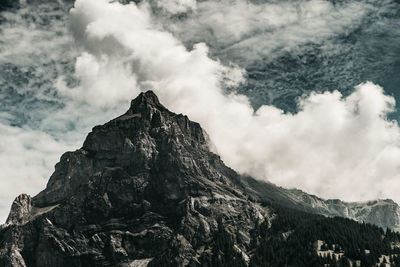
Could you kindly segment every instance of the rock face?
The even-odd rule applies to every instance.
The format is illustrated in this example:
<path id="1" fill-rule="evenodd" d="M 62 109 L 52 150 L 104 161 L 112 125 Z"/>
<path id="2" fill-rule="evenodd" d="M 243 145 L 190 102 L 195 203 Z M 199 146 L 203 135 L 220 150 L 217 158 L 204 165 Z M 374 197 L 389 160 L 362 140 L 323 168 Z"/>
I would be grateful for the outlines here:
<path id="1" fill-rule="evenodd" d="M 0 266 L 153 266 L 157 264 L 164 266 L 211 266 L 227 264 L 234 261 L 235 266 L 246 265 L 251 255 L 256 237 L 252 236 L 252 230 L 261 223 L 270 224 L 269 210 L 249 200 L 245 193 L 239 189 L 239 176 L 233 170 L 225 166 L 218 156 L 209 151 L 205 133 L 198 124 L 191 121 L 184 115 L 172 113 L 160 104 L 155 94 L 150 91 L 142 94 L 132 101 L 130 109 L 123 115 L 103 125 L 93 128 L 80 150 L 63 154 L 45 189 L 32 199 L 26 195 L 19 196 L 13 204 L 9 218 L 0 233 Z"/>

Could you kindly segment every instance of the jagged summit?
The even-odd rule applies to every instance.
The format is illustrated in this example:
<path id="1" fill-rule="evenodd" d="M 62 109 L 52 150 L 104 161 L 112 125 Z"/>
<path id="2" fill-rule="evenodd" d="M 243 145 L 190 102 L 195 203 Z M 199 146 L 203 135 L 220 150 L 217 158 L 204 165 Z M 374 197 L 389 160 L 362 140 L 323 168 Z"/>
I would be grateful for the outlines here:
<path id="1" fill-rule="evenodd" d="M 157 96 L 153 91 L 149 90 L 150 91 L 140 93 L 136 98 L 131 101 L 131 104 L 129 110 L 123 115 L 120 117 L 133 115 L 138 114 L 136 115 L 140 114 L 145 117 L 143 118 L 146 119 L 150 119 L 152 114 L 156 111 L 158 111 L 164 113 L 171 114 L 171 112 L 164 107 L 159 101 L 158 97 Z"/>
<path id="2" fill-rule="evenodd" d="M 140 93 L 136 98 L 132 100 L 129 108 L 126 113 L 116 118 L 115 120 L 119 120 L 128 118 L 131 116 L 141 116 L 143 119 L 148 120 L 152 119 L 152 114 L 159 112 L 164 114 L 162 115 L 171 115 L 175 114 L 171 112 L 160 103 L 158 97 L 153 91 L 150 90 L 145 92 Z"/>
<path id="3" fill-rule="evenodd" d="M 129 110 L 136 111 L 134 110 L 138 110 L 141 108 L 145 107 L 150 108 L 148 107 L 160 108 L 164 110 L 166 110 L 166 108 L 165 107 L 161 105 L 157 96 L 152 90 L 148 90 L 148 91 L 140 93 L 136 98 L 131 101 L 131 105 Z"/>

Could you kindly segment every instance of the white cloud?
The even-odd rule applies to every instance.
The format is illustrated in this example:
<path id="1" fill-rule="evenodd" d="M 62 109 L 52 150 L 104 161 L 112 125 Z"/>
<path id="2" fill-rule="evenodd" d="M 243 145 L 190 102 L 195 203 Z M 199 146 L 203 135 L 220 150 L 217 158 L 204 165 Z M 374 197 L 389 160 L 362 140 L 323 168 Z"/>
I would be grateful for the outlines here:
<path id="1" fill-rule="evenodd" d="M 362 200 L 380 197 L 390 197 L 400 201 L 396 193 L 400 188 L 400 182 L 392 183 L 397 179 L 400 165 L 399 128 L 397 124 L 386 120 L 386 115 L 391 112 L 394 104 L 393 98 L 386 96 L 381 88 L 371 83 L 367 83 L 357 86 L 354 93 L 345 98 L 338 92 L 317 94 L 317 92 L 299 101 L 300 111 L 296 114 L 285 114 L 280 110 L 271 106 L 264 106 L 254 112 L 245 96 L 224 93 L 224 80 L 229 80 L 232 84 L 242 82 L 241 69 L 224 66 L 219 62 L 209 58 L 206 44 L 196 44 L 190 52 L 175 38 L 152 23 L 149 8 L 145 5 L 135 5 L 123 6 L 117 3 L 110 4 L 105 1 L 85 0 L 78 0 L 72 13 L 73 18 L 78 21 L 86 21 L 84 38 L 79 39 L 96 62 L 80 60 L 88 55 L 84 53 L 78 61 L 88 63 L 81 70 L 96 68 L 99 64 L 103 69 L 115 68 L 116 61 L 130 71 L 129 79 L 135 79 L 133 92 L 152 88 L 160 97 L 162 102 L 174 111 L 188 114 L 191 119 L 200 122 L 210 135 L 219 153 L 227 164 L 239 171 L 289 187 L 298 187 L 325 197 L 339 197 L 348 200 Z M 119 50 L 124 51 L 124 57 L 115 56 L 115 52 L 109 49 L 110 40 L 116 43 Z M 113 72 L 104 71 L 103 79 L 114 80 Z M 112 56 L 115 61 L 111 64 L 101 59 Z M 317 14 L 321 14 L 321 8 L 312 11 Z M 85 81 L 84 70 L 79 75 Z M 96 43 L 96 49 L 90 46 Z M 126 96 L 123 89 L 121 96 Z"/>
<path id="2" fill-rule="evenodd" d="M 1 184 L 0 189 L 0 213 L 1 223 L 3 223 L 8 214 L 13 199 L 18 195 L 22 193 L 27 193 L 32 195 L 36 194 L 44 188 L 54 168 L 54 164 L 58 161 L 62 153 L 66 151 L 69 146 L 40 131 L 35 131 L 28 128 L 22 128 L 5 125 L 0 123 L 0 165 L 1 173 L 0 180 Z"/>

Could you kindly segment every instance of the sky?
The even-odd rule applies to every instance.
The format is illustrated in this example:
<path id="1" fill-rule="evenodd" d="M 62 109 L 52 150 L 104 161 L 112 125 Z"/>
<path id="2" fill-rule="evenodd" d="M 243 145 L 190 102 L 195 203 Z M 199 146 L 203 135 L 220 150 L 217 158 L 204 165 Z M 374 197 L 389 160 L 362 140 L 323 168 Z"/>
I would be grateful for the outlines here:
<path id="1" fill-rule="evenodd" d="M 21 2 L 20 8 L 2 11 L 0 15 L 0 165 L 0 222 L 5 220 L 13 199 L 21 193 L 35 194 L 43 189 L 62 153 L 78 149 L 93 126 L 106 122 L 126 111 L 131 99 L 143 91 L 152 89 L 167 108 L 200 123 L 210 136 L 212 150 L 221 156 L 225 163 L 239 172 L 289 188 L 298 188 L 325 198 L 339 198 L 350 202 L 390 197 L 399 203 L 400 177 L 400 132 L 397 109 L 400 62 L 400 49 L 396 43 L 400 39 L 399 4 L 393 1 L 319 1 L 315 0 L 273 1 L 218 0 L 212 1 L 176 0 L 166 2 L 154 0 L 125 4 L 103 0 L 78 0 L 73 3 L 39 1 Z"/>

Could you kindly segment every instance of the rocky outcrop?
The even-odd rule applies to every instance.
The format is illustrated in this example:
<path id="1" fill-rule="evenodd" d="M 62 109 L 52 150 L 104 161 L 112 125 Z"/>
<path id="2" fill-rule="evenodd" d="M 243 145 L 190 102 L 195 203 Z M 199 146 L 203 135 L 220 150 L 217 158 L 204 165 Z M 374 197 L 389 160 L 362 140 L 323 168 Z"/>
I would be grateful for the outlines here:
<path id="1" fill-rule="evenodd" d="M 181 114 L 172 113 L 162 106 L 152 91 L 141 94 L 132 101 L 130 109 L 123 115 L 101 126 L 95 126 L 80 149 L 63 155 L 45 189 L 32 199 L 24 194 L 15 199 L 7 224 L 0 231 L 0 266 L 178 266 L 223 265 L 233 261 L 239 266 L 248 264 L 257 238 L 252 234 L 255 227 L 261 223 L 270 224 L 270 210 L 251 201 L 238 185 L 239 175 L 223 164 L 219 157 L 209 151 L 206 134 L 199 125 Z"/>
<path id="2" fill-rule="evenodd" d="M 24 221 L 30 213 L 32 209 L 32 200 L 30 196 L 25 194 L 21 194 L 16 198 L 12 204 L 10 213 L 6 221 L 6 224 L 20 224 L 24 222 Z"/>

